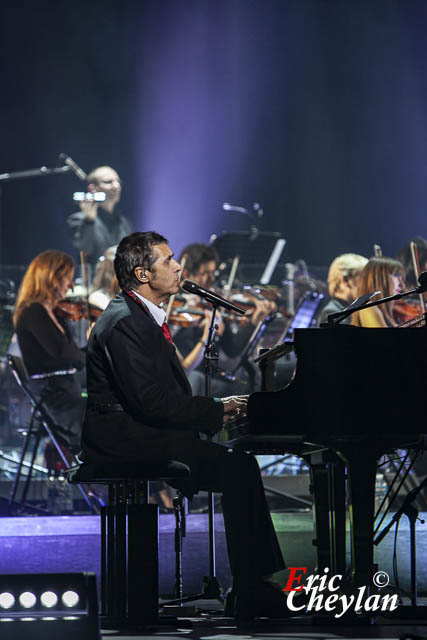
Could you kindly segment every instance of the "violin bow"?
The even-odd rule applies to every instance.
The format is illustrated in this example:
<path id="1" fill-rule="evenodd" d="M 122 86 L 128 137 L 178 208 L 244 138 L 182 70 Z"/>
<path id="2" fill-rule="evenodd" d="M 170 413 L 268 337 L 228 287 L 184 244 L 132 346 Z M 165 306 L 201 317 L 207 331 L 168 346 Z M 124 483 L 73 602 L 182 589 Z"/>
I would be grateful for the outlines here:
<path id="1" fill-rule="evenodd" d="M 89 292 L 89 283 L 88 268 L 87 253 L 81 249 L 80 254 L 80 260 L 81 274 L 82 280 L 86 290 L 85 299 L 86 309 L 88 321 L 90 324 L 90 315 Z"/>
<path id="2" fill-rule="evenodd" d="M 239 263 L 240 259 L 240 255 L 236 255 L 233 260 L 230 272 L 228 281 L 224 287 L 224 295 L 225 299 L 229 299 L 237 270 Z"/>
<path id="3" fill-rule="evenodd" d="M 169 318 L 176 295 L 177 294 L 172 294 L 174 295 L 170 296 L 166 310 L 166 316 L 165 321 L 167 322 Z M 182 258 L 180 263 L 181 267 L 181 274 L 185 266 L 186 259 L 186 255 L 185 254 Z"/>
<path id="4" fill-rule="evenodd" d="M 413 267 L 415 276 L 417 283 L 420 273 L 420 266 L 419 261 L 418 248 L 415 242 L 411 241 L 410 243 L 410 247 L 412 262 Z M 421 307 L 425 313 L 426 309 L 426 304 L 423 297 L 423 293 L 420 293 L 419 296 Z"/>

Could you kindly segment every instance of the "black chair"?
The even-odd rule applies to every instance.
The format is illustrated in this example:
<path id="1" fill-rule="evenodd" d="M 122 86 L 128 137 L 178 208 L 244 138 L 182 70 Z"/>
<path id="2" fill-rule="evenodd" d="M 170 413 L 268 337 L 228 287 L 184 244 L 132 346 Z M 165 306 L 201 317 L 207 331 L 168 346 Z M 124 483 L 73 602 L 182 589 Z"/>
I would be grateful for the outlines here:
<path id="1" fill-rule="evenodd" d="M 12 508 L 17 504 L 16 497 L 23 467 L 25 463 L 25 457 L 33 437 L 34 441 L 27 475 L 18 505 L 22 506 L 25 502 L 33 472 L 36 457 L 42 436 L 48 436 L 65 468 L 68 469 L 77 462 L 63 436 L 67 435 L 67 430 L 56 424 L 45 404 L 36 397 L 30 387 L 28 374 L 22 359 L 9 353 L 7 357 L 9 367 L 18 385 L 29 400 L 32 408 L 31 416 L 16 473 L 9 499 L 9 504 Z M 91 509 L 97 511 L 97 506 L 91 500 L 84 488 L 79 485 L 79 489 L 83 497 Z"/>
<path id="2" fill-rule="evenodd" d="M 80 483 L 103 484 L 109 487 L 109 505 L 101 508 L 101 621 L 104 628 L 121 628 L 142 626 L 159 623 L 158 608 L 158 505 L 149 504 L 149 482 L 188 478 L 190 474 L 190 468 L 182 463 L 174 461 L 149 464 L 137 461 L 131 462 L 96 464 L 84 463 L 69 470 L 68 479 L 73 484 Z"/>

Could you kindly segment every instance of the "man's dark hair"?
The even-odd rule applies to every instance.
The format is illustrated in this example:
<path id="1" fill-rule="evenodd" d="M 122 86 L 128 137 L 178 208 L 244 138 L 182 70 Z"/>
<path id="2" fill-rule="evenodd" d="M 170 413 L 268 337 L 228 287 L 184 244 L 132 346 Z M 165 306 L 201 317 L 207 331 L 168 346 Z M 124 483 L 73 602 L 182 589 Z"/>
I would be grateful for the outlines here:
<path id="1" fill-rule="evenodd" d="M 136 277 L 134 273 L 135 268 L 139 266 L 150 271 L 157 257 L 153 251 L 154 245 L 164 244 L 168 244 L 168 240 L 161 235 L 153 231 L 147 232 L 135 232 L 123 238 L 119 244 L 115 255 L 114 266 L 115 271 L 120 288 L 126 292 L 142 284 Z"/>
<path id="2" fill-rule="evenodd" d="M 190 274 L 196 274 L 201 265 L 211 261 L 218 263 L 219 257 L 215 248 L 211 246 L 199 243 L 194 243 L 184 247 L 179 258 L 180 263 L 182 259 L 185 255 L 185 269 Z"/>

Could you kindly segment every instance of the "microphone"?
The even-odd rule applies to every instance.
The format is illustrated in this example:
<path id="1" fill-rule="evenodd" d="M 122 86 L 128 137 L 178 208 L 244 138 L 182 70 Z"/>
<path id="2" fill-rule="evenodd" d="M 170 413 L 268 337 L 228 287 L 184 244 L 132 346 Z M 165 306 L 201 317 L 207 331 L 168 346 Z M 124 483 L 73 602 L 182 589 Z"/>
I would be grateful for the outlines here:
<path id="1" fill-rule="evenodd" d="M 59 159 L 63 161 L 65 165 L 67 165 L 74 173 L 80 180 L 86 180 L 87 175 L 73 160 L 70 156 L 68 156 L 64 153 L 60 153 L 59 155 Z"/>
<path id="2" fill-rule="evenodd" d="M 248 214 L 250 213 L 246 208 L 238 206 L 236 206 L 226 202 L 222 206 L 223 210 L 228 211 L 236 212 L 244 214 Z"/>
<path id="3" fill-rule="evenodd" d="M 217 307 L 222 307 L 224 308 L 242 315 L 245 314 L 245 310 L 231 303 L 227 300 L 214 292 L 210 290 L 205 289 L 196 283 L 189 280 L 185 280 L 180 287 L 189 293 L 197 295 L 203 298 Z"/>

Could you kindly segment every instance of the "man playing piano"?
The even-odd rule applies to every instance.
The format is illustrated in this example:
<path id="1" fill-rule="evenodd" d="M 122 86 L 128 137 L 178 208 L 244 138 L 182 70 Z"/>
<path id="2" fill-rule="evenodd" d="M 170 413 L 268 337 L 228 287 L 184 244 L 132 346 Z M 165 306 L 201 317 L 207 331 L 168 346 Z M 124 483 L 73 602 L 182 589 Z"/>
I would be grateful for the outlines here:
<path id="1" fill-rule="evenodd" d="M 180 267 L 164 237 L 154 232 L 132 234 L 124 238 L 118 246 L 114 266 L 122 292 L 109 305 L 95 325 L 88 344 L 87 365 L 88 407 L 82 435 L 82 458 L 87 462 L 130 461 L 180 461 L 191 467 L 191 478 L 178 487 L 190 498 L 200 489 L 221 492 L 230 564 L 233 577 L 233 587 L 227 601 L 227 613 L 242 618 L 258 616 L 287 616 L 284 594 L 268 581 L 269 576 L 285 567 L 268 509 L 257 463 L 253 456 L 243 453 L 231 452 L 225 447 L 200 438 L 200 433 L 212 436 L 231 418 L 246 413 L 246 398 L 233 397 L 217 399 L 193 396 L 187 379 L 178 359 L 164 319 L 166 314 L 159 305 L 179 289 Z"/>

